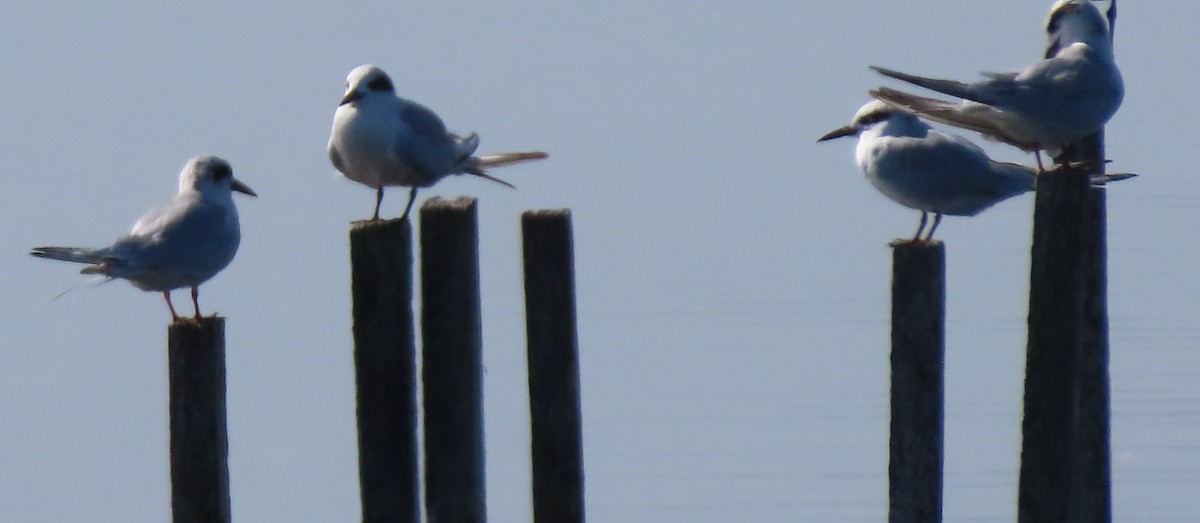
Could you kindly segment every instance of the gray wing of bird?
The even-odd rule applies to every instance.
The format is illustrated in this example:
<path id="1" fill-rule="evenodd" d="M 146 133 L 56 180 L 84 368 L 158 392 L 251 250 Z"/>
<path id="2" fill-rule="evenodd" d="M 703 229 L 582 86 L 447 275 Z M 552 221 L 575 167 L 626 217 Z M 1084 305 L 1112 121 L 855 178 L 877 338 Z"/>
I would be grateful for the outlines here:
<path id="1" fill-rule="evenodd" d="M 1025 149 L 1029 146 L 1008 135 L 997 123 L 1000 111 L 987 105 L 977 103 L 967 105 L 914 95 L 886 87 L 868 91 L 873 97 L 901 110 L 917 114 L 927 119 L 978 132 L 993 139 Z"/>
<path id="2" fill-rule="evenodd" d="M 442 120 L 431 109 L 412 101 L 401 99 L 398 117 L 405 131 L 400 133 L 396 140 L 395 146 L 400 157 L 410 162 L 415 169 L 435 179 L 450 173 L 458 163 L 453 134 L 449 134 Z"/>
<path id="3" fill-rule="evenodd" d="M 945 94 L 985 104 L 991 103 L 990 97 L 986 95 L 991 89 L 1011 87 L 1012 81 L 1016 76 L 1015 74 L 1010 77 L 999 75 L 991 76 L 989 80 L 980 83 L 970 84 L 951 80 L 937 79 L 913 75 L 876 66 L 870 66 L 871 69 L 885 76 L 912 84 Z M 998 85 L 982 88 L 980 87 L 993 82 Z"/>

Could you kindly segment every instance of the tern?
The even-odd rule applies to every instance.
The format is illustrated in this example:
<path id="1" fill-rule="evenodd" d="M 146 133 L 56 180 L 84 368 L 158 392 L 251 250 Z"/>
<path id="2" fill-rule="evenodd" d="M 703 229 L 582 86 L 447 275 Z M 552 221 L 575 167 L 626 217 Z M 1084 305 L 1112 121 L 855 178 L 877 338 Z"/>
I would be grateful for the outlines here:
<path id="1" fill-rule="evenodd" d="M 480 140 L 476 133 L 460 136 L 448 132 L 442 120 L 430 108 L 397 96 L 391 79 L 383 70 L 370 65 L 360 65 L 348 74 L 345 94 L 335 112 L 328 149 L 332 165 L 347 178 L 376 189 L 376 202 L 372 220 L 378 220 L 384 186 L 411 186 L 410 195 L 401 219 L 406 219 L 413 204 L 418 188 L 430 186 L 446 176 L 453 174 L 470 174 L 512 187 L 509 183 L 486 174 L 487 168 L 547 158 L 545 152 L 523 152 L 473 156 Z"/>
<path id="2" fill-rule="evenodd" d="M 893 201 L 921 212 L 921 220 L 913 241 L 930 241 L 943 215 L 972 216 L 1004 200 L 1034 190 L 1038 169 L 1019 164 L 993 160 L 979 147 L 964 137 L 937 131 L 914 115 L 878 100 L 872 100 L 858 110 L 850 124 L 823 135 L 817 142 L 857 135 L 856 162 L 860 170 L 875 188 Z M 1130 173 L 1092 175 L 1092 184 L 1097 185 L 1134 176 Z M 929 213 L 934 213 L 934 220 L 926 236 L 921 238 Z"/>
<path id="3" fill-rule="evenodd" d="M 1115 14 L 1115 1 L 1111 6 L 1108 20 L 1090 0 L 1059 0 L 1053 5 L 1046 24 L 1046 31 L 1049 43 L 1044 59 L 1019 72 L 1001 73 L 984 73 L 985 79 L 972 83 L 923 77 L 874 66 L 870 67 L 883 75 L 961 99 L 957 102 L 924 97 L 885 87 L 869 91 L 872 96 L 889 104 L 927 119 L 978 132 L 991 139 L 1000 141 L 1034 153 L 1041 167 L 1040 150 L 1056 151 L 1066 145 L 1099 131 L 1119 108 L 1124 94 L 1123 82 L 1113 56 L 1110 24 Z"/>
<path id="4" fill-rule="evenodd" d="M 120 238 L 108 247 L 96 248 L 74 247 L 36 247 L 29 253 L 36 257 L 87 264 L 81 273 L 102 275 L 108 280 L 119 278 L 127 281 L 140 290 L 161 292 L 167 303 L 173 322 L 181 322 L 170 299 L 170 291 L 190 286 L 196 321 L 201 319 L 198 301 L 198 286 L 213 277 L 232 261 L 240 243 L 240 230 L 237 211 L 232 196 L 232 191 L 257 196 L 249 187 L 233 177 L 232 168 L 226 160 L 212 156 L 200 156 L 191 159 L 180 172 L 178 192 L 170 202 L 148 212 L 137 221 L 129 234 Z"/>

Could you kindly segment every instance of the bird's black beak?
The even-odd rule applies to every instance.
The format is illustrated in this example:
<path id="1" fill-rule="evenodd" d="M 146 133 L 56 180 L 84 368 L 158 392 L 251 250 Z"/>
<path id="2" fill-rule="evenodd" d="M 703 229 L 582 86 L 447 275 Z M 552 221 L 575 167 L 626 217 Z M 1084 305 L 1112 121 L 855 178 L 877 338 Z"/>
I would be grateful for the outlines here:
<path id="1" fill-rule="evenodd" d="M 849 136 L 854 136 L 858 134 L 858 129 L 851 126 L 846 126 L 832 131 L 824 135 L 817 140 L 817 142 L 821 142 L 837 138 Z"/>
<path id="2" fill-rule="evenodd" d="M 353 90 L 346 93 L 345 95 L 341 100 L 339 106 L 348 104 L 358 100 L 363 96 L 358 90 Z"/>
<path id="3" fill-rule="evenodd" d="M 238 180 L 232 178 L 230 182 L 232 190 L 246 194 L 253 197 L 257 197 L 256 193 L 246 185 Z"/>

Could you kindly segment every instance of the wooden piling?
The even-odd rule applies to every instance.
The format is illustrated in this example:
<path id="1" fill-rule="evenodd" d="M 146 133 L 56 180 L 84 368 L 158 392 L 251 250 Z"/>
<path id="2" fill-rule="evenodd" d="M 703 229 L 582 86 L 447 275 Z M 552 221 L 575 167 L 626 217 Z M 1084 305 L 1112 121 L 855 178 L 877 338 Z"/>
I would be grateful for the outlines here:
<path id="1" fill-rule="evenodd" d="M 224 318 L 207 317 L 199 323 L 187 322 L 173 323 L 168 330 L 169 404 L 169 440 L 172 518 L 174 523 L 228 523 L 231 519 L 228 462 L 228 441 L 226 419 L 226 392 Z"/>
<path id="2" fill-rule="evenodd" d="M 542 523 L 582 523 L 584 519 L 583 475 L 579 367 L 577 342 L 573 247 L 570 214 L 568 210 L 525 212 L 522 219 L 526 309 L 528 374 L 531 421 L 532 488 L 534 521 Z"/>
<path id="3" fill-rule="evenodd" d="M 891 413 L 889 455 L 889 523 L 941 522 L 942 509 L 944 394 L 944 329 L 945 259 L 944 244 L 938 241 L 898 241 L 893 243 L 891 387 Z"/>
<path id="4" fill-rule="evenodd" d="M 1102 522 L 1111 520 L 1108 353 L 1105 199 L 1102 189 L 1091 188 L 1090 175 L 1086 170 L 1061 169 L 1038 176 L 1034 218 L 1024 412 L 1018 509 L 1018 521 Z M 1058 160 L 1103 164 L 1103 134 L 1099 133 L 1066 148 Z"/>
<path id="5" fill-rule="evenodd" d="M 1078 473 L 1075 484 L 1076 494 L 1081 510 L 1078 522 L 1110 522 L 1112 518 L 1111 491 L 1111 456 L 1109 350 L 1109 337 L 1107 303 L 1106 190 L 1093 188 L 1088 191 L 1085 236 L 1084 295 L 1083 314 L 1084 328 L 1080 355 L 1079 426 L 1076 460 Z"/>
<path id="6" fill-rule="evenodd" d="M 462 198 L 452 201 L 433 198 L 421 207 L 422 366 L 425 448 L 425 498 L 427 519 L 431 522 L 481 522 L 486 520 L 482 394 L 482 355 L 477 208 L 475 198 Z"/>
<path id="7" fill-rule="evenodd" d="M 1083 293 L 1081 233 L 1083 204 L 1089 183 L 1087 175 L 1079 172 L 1059 172 L 1039 177 L 1035 200 L 1035 212 L 1031 264 L 1027 351 L 1019 494 L 1019 522 L 1069 521 L 1074 465 L 1074 445 L 1077 428 L 1078 368 L 1081 332 Z"/>
<path id="8" fill-rule="evenodd" d="M 418 522 L 420 517 L 414 329 L 412 306 L 412 254 L 411 225 L 407 220 L 357 221 L 350 231 L 352 304 L 360 483 L 362 518 L 363 523 Z"/>

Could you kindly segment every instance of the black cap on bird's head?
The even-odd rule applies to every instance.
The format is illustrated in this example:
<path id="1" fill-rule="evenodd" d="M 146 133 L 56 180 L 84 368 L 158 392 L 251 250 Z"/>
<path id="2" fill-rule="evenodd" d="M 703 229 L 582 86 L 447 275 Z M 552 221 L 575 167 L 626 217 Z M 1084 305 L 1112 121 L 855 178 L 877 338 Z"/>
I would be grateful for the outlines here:
<path id="1" fill-rule="evenodd" d="M 203 193 L 213 187 L 228 183 L 228 190 L 239 192 L 256 197 L 256 193 L 245 184 L 233 177 L 231 165 L 224 159 L 214 156 L 205 155 L 192 158 L 185 166 L 180 176 L 180 190 L 195 190 Z"/>
<path id="2" fill-rule="evenodd" d="M 849 136 L 856 136 L 865 129 L 876 123 L 883 121 L 900 112 L 899 110 L 879 100 L 873 100 L 863 106 L 857 111 L 849 125 L 834 130 L 820 137 L 817 141 L 821 142 L 837 138 Z"/>
<path id="3" fill-rule="evenodd" d="M 346 81 L 346 91 L 339 105 L 343 105 L 357 101 L 370 92 L 380 92 L 395 93 L 394 85 L 389 77 L 383 70 L 368 64 L 364 64 L 353 69 L 348 75 Z"/>

